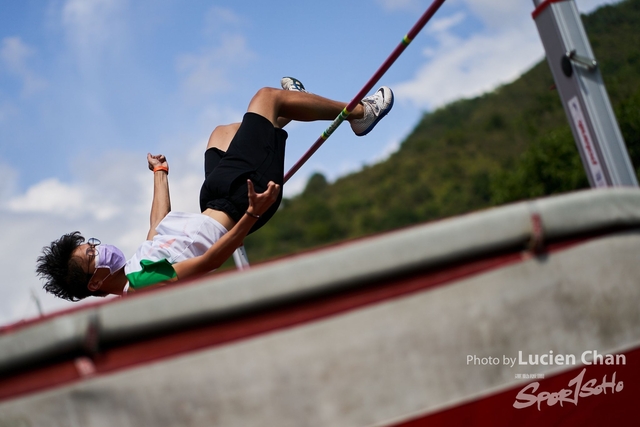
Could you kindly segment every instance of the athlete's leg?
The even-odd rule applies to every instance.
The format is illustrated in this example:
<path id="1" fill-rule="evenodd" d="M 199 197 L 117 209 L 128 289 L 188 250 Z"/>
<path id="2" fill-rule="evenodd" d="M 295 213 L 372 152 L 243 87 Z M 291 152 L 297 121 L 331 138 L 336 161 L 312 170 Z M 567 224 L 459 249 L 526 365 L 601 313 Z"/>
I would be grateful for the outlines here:
<path id="1" fill-rule="evenodd" d="M 279 126 L 279 118 L 286 118 L 299 121 L 334 120 L 346 106 L 346 103 L 331 100 L 314 94 L 270 88 L 262 88 L 256 94 L 251 101 L 247 111 L 258 114 L 268 119 L 277 127 Z M 350 115 L 347 119 L 352 120 L 363 118 L 364 113 L 364 108 L 360 103 Z"/>
<path id="2" fill-rule="evenodd" d="M 261 88 L 252 99 L 247 111 L 265 117 L 277 128 L 282 128 L 292 120 L 302 121 L 333 120 L 344 110 L 346 104 L 303 91 L 289 89 L 285 90 L 270 88 Z M 351 123 L 352 128 L 357 135 L 364 135 L 370 131 L 380 119 L 386 115 L 393 105 L 393 94 L 389 89 L 382 87 L 375 95 L 365 98 L 361 103 L 357 105 L 347 118 Z M 240 127 L 240 122 L 216 127 L 209 138 L 207 149 L 214 147 L 226 152 L 233 138 Z"/>

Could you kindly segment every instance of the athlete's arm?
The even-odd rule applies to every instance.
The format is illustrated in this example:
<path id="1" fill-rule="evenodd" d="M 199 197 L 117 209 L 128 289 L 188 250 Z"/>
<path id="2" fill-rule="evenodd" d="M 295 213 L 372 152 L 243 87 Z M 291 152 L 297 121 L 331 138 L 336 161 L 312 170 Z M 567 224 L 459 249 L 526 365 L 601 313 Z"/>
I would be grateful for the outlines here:
<path id="1" fill-rule="evenodd" d="M 263 215 L 276 200 L 280 190 L 280 186 L 270 181 L 264 193 L 256 194 L 252 183 L 249 179 L 247 182 L 248 187 L 249 205 L 247 212 L 236 224 L 233 228 L 213 245 L 202 255 L 174 264 L 173 267 L 177 275 L 178 280 L 203 274 L 220 267 L 233 253 L 238 247 L 242 245 L 244 239 L 258 219 L 250 215 Z"/>
<path id="2" fill-rule="evenodd" d="M 154 173 L 154 188 L 152 205 L 150 215 L 150 228 L 147 236 L 147 240 L 151 240 L 157 233 L 155 230 L 158 225 L 171 210 L 170 196 L 169 192 L 168 173 L 168 163 L 164 155 L 154 155 L 148 154 L 147 157 L 149 169 L 153 171 L 155 168 L 162 167 L 166 168 L 167 170 L 156 170 Z"/>

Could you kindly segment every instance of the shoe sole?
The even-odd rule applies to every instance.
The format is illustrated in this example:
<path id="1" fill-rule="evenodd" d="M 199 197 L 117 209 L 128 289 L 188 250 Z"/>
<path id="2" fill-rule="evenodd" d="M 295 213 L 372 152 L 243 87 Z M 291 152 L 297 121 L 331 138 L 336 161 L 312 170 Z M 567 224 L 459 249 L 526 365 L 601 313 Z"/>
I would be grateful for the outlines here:
<path id="1" fill-rule="evenodd" d="M 394 96 L 392 91 L 390 88 L 386 88 L 389 92 L 391 95 L 391 101 L 388 107 L 389 108 L 384 109 L 383 111 L 366 130 L 360 133 L 356 133 L 356 136 L 364 136 L 368 134 L 377 124 L 381 119 L 385 117 L 392 108 L 394 104 Z"/>

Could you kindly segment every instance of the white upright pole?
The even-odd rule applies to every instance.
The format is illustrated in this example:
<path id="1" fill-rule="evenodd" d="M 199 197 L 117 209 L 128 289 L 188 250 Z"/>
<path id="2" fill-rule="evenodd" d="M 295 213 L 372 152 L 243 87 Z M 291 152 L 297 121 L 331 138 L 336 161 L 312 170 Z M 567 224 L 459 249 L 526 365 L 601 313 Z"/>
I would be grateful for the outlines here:
<path id="1" fill-rule="evenodd" d="M 240 246 L 233 254 L 233 258 L 237 269 L 241 270 L 248 269 L 250 266 L 245 248 L 243 247 L 245 246 Z"/>
<path id="2" fill-rule="evenodd" d="M 574 0 L 533 0 L 536 8 L 532 14 L 545 49 L 547 58 L 590 183 L 592 187 L 625 186 L 638 186 L 637 178 L 606 91 L 599 67 L 590 45 Z"/>

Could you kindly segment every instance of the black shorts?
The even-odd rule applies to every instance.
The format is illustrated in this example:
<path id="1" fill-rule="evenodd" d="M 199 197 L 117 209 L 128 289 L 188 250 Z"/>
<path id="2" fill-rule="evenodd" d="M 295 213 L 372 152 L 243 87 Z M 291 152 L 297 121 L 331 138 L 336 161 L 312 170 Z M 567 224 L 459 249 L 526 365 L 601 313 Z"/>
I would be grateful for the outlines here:
<path id="1" fill-rule="evenodd" d="M 225 212 L 236 222 L 241 219 L 248 207 L 248 190 L 246 180 L 251 179 L 257 193 L 264 192 L 269 181 L 282 185 L 284 177 L 284 160 L 287 132 L 274 126 L 267 118 L 254 113 L 246 113 L 238 130 L 226 152 L 212 147 L 205 152 L 205 179 L 200 192 L 200 207 L 202 212 L 208 208 Z M 282 200 L 282 190 L 276 201 L 260 218 L 252 228 L 250 233 L 256 231 L 270 219 L 276 211 Z"/>

